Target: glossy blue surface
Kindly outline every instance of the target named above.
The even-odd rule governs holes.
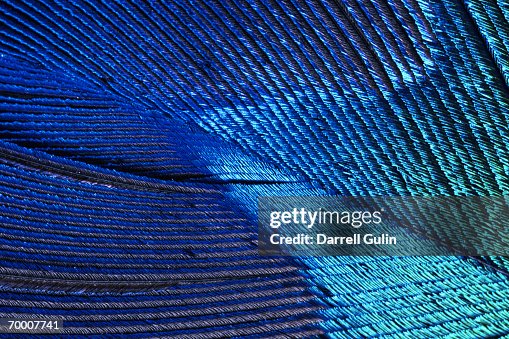
[[[395,0],[383,1],[190,1],[158,2],[42,1],[5,1],[0,3],[0,309],[2,318],[20,315],[63,316],[66,333],[87,336],[195,336],[202,334],[222,336],[326,335],[341,338],[374,336],[405,337],[480,337],[505,335],[509,330],[507,263],[503,258],[424,257],[420,258],[291,258],[259,257],[256,244],[256,200],[258,195],[506,195],[509,190],[508,105],[509,7],[502,1]]]

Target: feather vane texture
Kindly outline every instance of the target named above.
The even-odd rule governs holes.
[[[393,337],[487,337],[508,334],[508,264],[505,258],[416,257],[400,258],[329,257],[317,258],[260,257],[256,249],[256,197],[266,195],[395,195],[432,196],[506,195],[509,191],[508,56],[509,7],[503,1],[401,0],[303,1],[281,0],[255,1],[44,1],[6,0],[0,3],[0,252],[0,317],[28,317],[35,314],[65,318],[65,334],[102,337],[127,334],[140,337],[310,336],[321,334],[341,338],[380,336]]]

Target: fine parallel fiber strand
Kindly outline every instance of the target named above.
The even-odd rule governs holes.
[[[447,336],[461,338],[495,337],[509,334],[509,263],[506,258],[422,257],[262,257],[257,250],[256,202],[259,195],[289,195],[496,196],[509,194],[509,5],[503,0],[408,0],[126,1],[49,1],[4,0],[0,4],[0,318],[64,318],[63,334],[93,337],[300,337],[322,335],[340,338],[365,337],[427,338]]]

